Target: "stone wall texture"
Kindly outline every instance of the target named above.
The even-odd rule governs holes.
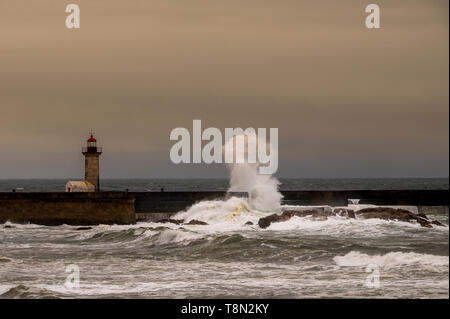
[[[135,222],[134,198],[125,193],[0,193],[0,223],[4,223],[8,221],[15,223],[29,223],[45,225],[59,225],[63,224],[74,225],[120,224],[131,224]]]
[[[100,191],[99,167],[99,155],[95,154],[91,154],[87,153],[85,156],[85,181],[89,182],[95,186],[96,191]]]

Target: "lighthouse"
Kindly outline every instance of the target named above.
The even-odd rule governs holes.
[[[82,153],[85,157],[85,181],[91,183],[95,188],[96,192],[100,191],[99,170],[99,157],[102,153],[102,148],[97,146],[97,141],[94,137],[92,133],[91,133],[90,137],[87,141],[87,146],[82,148]]]

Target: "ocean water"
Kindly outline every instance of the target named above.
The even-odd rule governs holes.
[[[373,190],[396,189],[394,190],[413,189],[449,189],[449,178],[407,178],[401,179],[397,178],[363,179],[359,178],[351,179],[285,179],[281,178],[279,190],[365,190],[363,189]],[[207,191],[211,190],[220,191],[226,191],[230,187],[230,183],[229,179],[101,179],[101,189],[104,191],[125,191],[127,188],[130,191],[160,191],[162,187],[166,191]],[[67,178],[65,179],[0,179],[0,192],[9,192],[14,188],[26,192],[35,192],[42,191],[46,192],[61,191],[65,191],[65,185],[68,180],[80,180],[80,178]]]
[[[432,228],[423,228],[417,224],[377,219],[363,220],[334,217],[321,221],[296,217],[284,222],[274,223],[266,229],[259,228],[256,221],[271,213],[254,209],[247,199],[233,197],[225,201],[206,201],[198,203],[173,217],[187,221],[195,219],[203,221],[209,225],[178,225],[167,223],[138,223],[134,225],[100,225],[80,230],[75,226],[66,225],[53,227],[34,225],[0,224],[0,298],[280,298],[449,298],[449,223],[447,214],[438,212],[429,216],[446,224]],[[195,185],[200,189],[208,182],[176,181],[135,181],[133,185],[129,181],[109,181],[110,188],[127,186],[142,189],[149,185],[179,188]],[[448,179],[440,181],[420,181],[421,186],[409,181],[370,182],[373,187],[381,188],[388,184],[395,188],[422,187],[426,183],[448,188]],[[35,185],[20,182],[25,189],[47,190],[49,185],[57,186],[59,182],[51,182]],[[332,188],[354,188],[367,182],[358,181],[349,186],[342,181],[336,181]],[[69,286],[77,270],[79,270],[79,287]],[[292,181],[298,185],[307,185],[311,182]],[[222,185],[223,181],[215,181],[210,185]],[[313,187],[322,188],[323,180]]]

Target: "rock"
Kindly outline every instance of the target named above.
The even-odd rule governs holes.
[[[270,226],[271,223],[275,222],[279,222],[288,220],[292,217],[284,215],[283,216],[284,213],[280,215],[276,214],[273,214],[259,219],[258,223],[259,227],[264,229]]]
[[[337,215],[334,212],[330,211],[326,211],[322,209],[313,209],[309,210],[304,210],[298,211],[288,210],[283,212],[283,215],[284,214],[290,218],[294,216],[301,217],[309,217],[323,219],[327,219],[328,216],[333,216]]]
[[[165,218],[157,221],[155,222],[160,223],[171,223],[179,225],[181,224],[188,225],[208,225],[207,223],[202,221],[196,220],[195,219],[190,221],[187,223],[182,219],[175,219]]]
[[[338,216],[346,217],[351,218],[355,218],[355,212],[353,210],[345,208],[338,208],[333,210],[333,212]]]
[[[446,226],[440,222],[435,220],[436,221],[432,221],[431,224],[441,226]]]
[[[247,225],[253,225],[253,223],[254,222],[248,221],[244,224]]]
[[[280,222],[288,220],[294,216],[303,217],[310,216],[318,220],[326,220],[328,216],[332,216],[336,215],[332,212],[326,212],[323,210],[305,210],[297,211],[291,210],[287,210],[280,214],[274,214],[261,218],[258,222],[259,228],[265,228],[269,227],[271,223],[276,222]]]
[[[208,223],[202,221],[196,220],[195,219],[190,221],[185,225],[208,225]]]
[[[155,222],[158,223],[171,223],[179,225],[180,224],[184,223],[184,220],[182,219],[177,219],[163,218],[165,219],[161,219]]]
[[[357,217],[367,219],[376,218],[386,220],[392,220],[396,219],[400,221],[405,221],[409,222],[410,220],[417,219],[424,219],[423,217],[416,215],[413,219],[413,213],[402,209],[398,209],[381,207],[374,207],[372,208],[368,208],[362,209],[356,212]]]
[[[372,208],[366,208],[355,212],[354,210],[343,208],[337,208],[332,211],[314,210],[316,209],[299,211],[291,210],[287,210],[280,214],[273,214],[259,219],[258,224],[260,228],[265,228],[269,227],[271,223],[287,221],[294,216],[303,217],[311,217],[315,220],[325,220],[330,216],[341,216],[349,218],[356,218],[369,219],[376,218],[386,220],[395,220],[407,222],[418,222],[422,227],[431,228],[435,225],[443,226],[443,224],[437,221],[432,221],[424,214],[416,214],[406,210],[386,207],[374,207]]]
[[[372,208],[367,208],[357,211],[356,214],[357,217],[366,219],[375,218],[386,220],[396,220],[406,222],[417,222],[423,227],[431,228],[433,226],[431,225],[432,221],[424,214],[416,214],[406,210],[402,209],[398,209],[386,207],[376,207]]]
[[[8,228],[16,228],[14,226],[10,225],[6,225],[2,228],[10,229]]]
[[[93,228],[91,227],[77,227],[79,228],[75,228],[75,230],[89,230]]]

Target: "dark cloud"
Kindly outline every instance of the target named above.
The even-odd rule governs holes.
[[[448,176],[448,69],[448,1],[377,1],[381,8],[381,30],[367,30],[364,26],[364,3],[360,1],[265,1],[235,0],[85,1],[75,1],[81,6],[81,30],[65,29],[65,5],[59,1],[8,0],[0,2],[0,148],[0,177],[61,177],[82,175],[82,157],[79,150],[92,127],[105,149],[102,159],[102,175],[112,177],[190,177],[225,176],[226,170],[221,166],[172,165],[169,160],[169,132],[177,126],[192,127],[192,119],[201,119],[204,126],[229,127],[279,127],[280,175],[317,177],[330,176]]]

